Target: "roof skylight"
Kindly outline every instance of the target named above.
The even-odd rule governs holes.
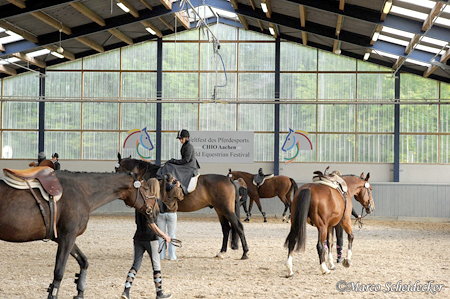
[[[423,21],[427,18],[428,14],[424,13],[423,13],[409,9],[404,8],[397,6],[392,6],[390,13],[401,15],[409,18],[413,18],[418,19]]]
[[[25,39],[23,37],[11,31],[7,30],[4,32],[10,36],[8,36],[0,38],[0,44],[6,44]]]
[[[397,59],[398,59],[399,56],[394,54],[389,53],[378,50],[373,50],[372,53],[374,53],[378,55],[390,58]]]
[[[381,35],[377,38],[380,40],[384,40],[384,41],[400,45],[405,46],[406,46],[410,43],[407,41],[391,37],[385,35]]]
[[[392,27],[383,26],[382,31],[383,32],[392,34],[408,38],[413,38],[414,36],[414,34],[412,33],[397,29],[391,28]]]

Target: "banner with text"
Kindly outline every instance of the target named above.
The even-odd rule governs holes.
[[[248,131],[190,131],[190,140],[195,148],[197,160],[201,163],[254,163],[254,132]]]

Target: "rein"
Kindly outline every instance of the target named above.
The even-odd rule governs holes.
[[[171,238],[171,240],[170,244],[171,244],[176,247],[182,247],[182,243],[181,240],[173,238]],[[167,246],[166,242],[161,242],[159,248],[158,253],[161,253]]]

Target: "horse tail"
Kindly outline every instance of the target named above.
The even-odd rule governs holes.
[[[118,163],[120,163],[122,159],[121,156],[120,152],[119,151],[117,156],[118,158]]]
[[[297,193],[298,187],[298,186],[294,179],[290,178],[289,178],[291,182],[291,186],[290,191],[293,190],[292,193],[292,199],[294,198],[296,191]],[[289,200],[291,200],[290,197]]]
[[[293,251],[297,242],[296,250],[305,250],[306,234],[306,224],[308,216],[310,206],[311,198],[311,189],[302,189],[299,194],[298,197],[296,208],[293,215],[293,219],[291,225],[291,229],[286,239],[285,243],[285,247],[288,247],[289,253]]]

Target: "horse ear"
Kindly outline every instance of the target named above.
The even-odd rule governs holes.
[[[119,151],[117,156],[118,158],[118,162],[120,163],[122,159],[121,156],[120,152]]]
[[[365,180],[366,181],[368,181],[370,177],[370,172],[369,172],[366,177]]]
[[[129,159],[133,158],[132,157],[131,154],[128,158]]]
[[[361,179],[364,179],[364,172],[362,172],[360,176]]]

